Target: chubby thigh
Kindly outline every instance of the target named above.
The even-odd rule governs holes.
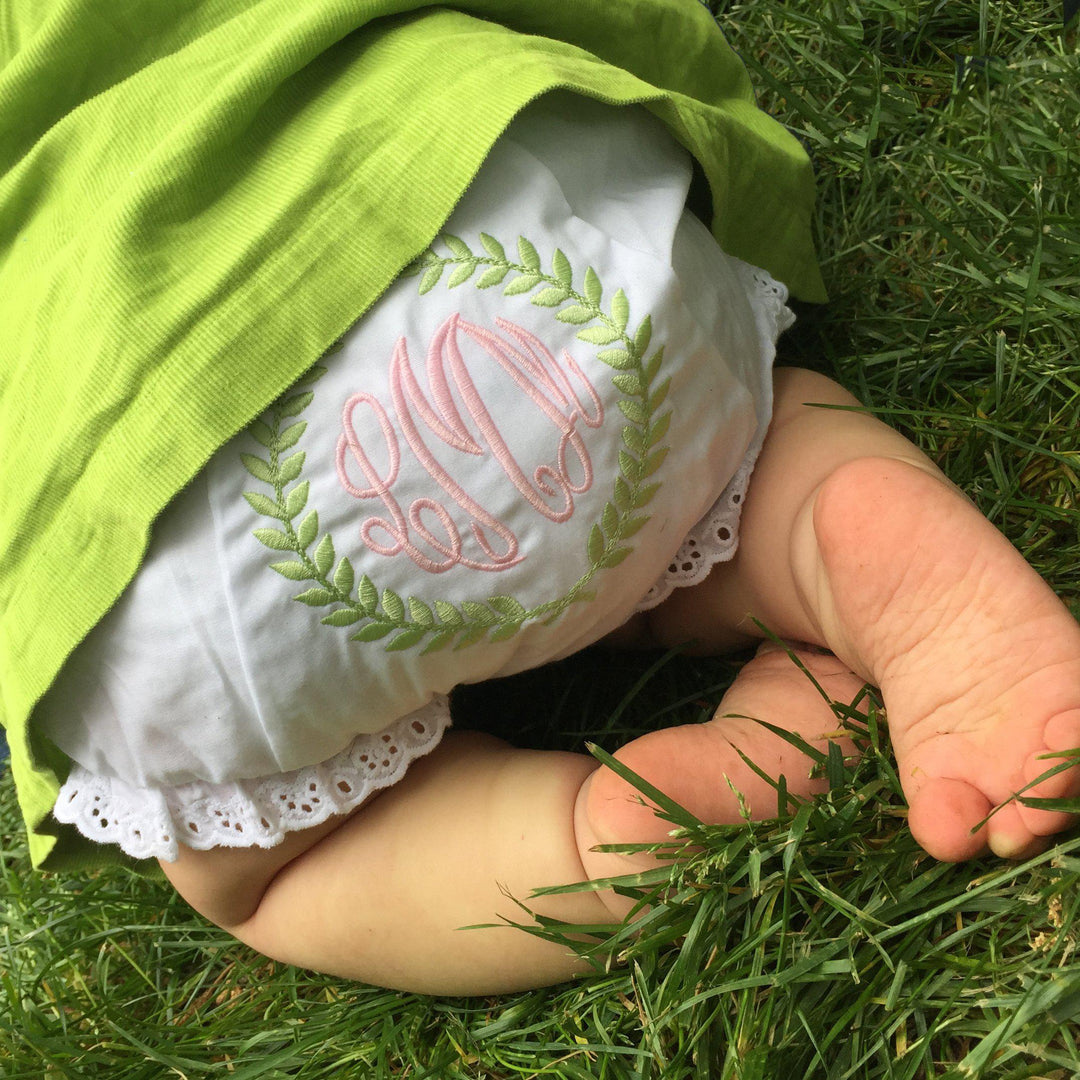
[[[217,783],[299,769],[338,754],[357,734],[378,732],[457,685],[530,667],[585,646],[622,623],[664,572],[687,532],[709,508],[761,437],[769,416],[768,370],[742,267],[718,249],[705,229],[683,211],[690,166],[660,124],[643,112],[598,106],[568,120],[553,107],[520,118],[498,145],[439,239],[304,379],[219,452],[159,521],[144,566],[116,607],[74,656],[39,712],[46,733],[83,767],[141,786]]]
[[[162,865],[171,882],[192,906],[245,943],[270,957],[330,974],[422,993],[503,993],[562,981],[591,967],[564,946],[522,933],[509,924],[528,919],[516,901],[524,899],[535,914],[575,924],[606,924],[613,920],[602,893],[590,891],[532,898],[533,889],[585,880],[573,820],[579,789],[596,764],[585,755],[515,749],[485,734],[451,731],[436,750],[413,765],[402,781],[353,814],[289,836],[272,850],[182,850],[179,860]]]

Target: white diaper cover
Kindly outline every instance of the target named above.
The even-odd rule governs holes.
[[[726,255],[685,207],[692,166],[665,127],[647,112],[553,94],[528,108],[503,135],[436,242],[303,379],[217,454],[157,522],[144,565],[118,603],[78,648],[37,710],[40,727],[74,762],[53,810],[58,819],[137,858],[175,859],[179,847],[262,846],[357,806],[436,745],[449,722],[446,694],[456,685],[519,671],[577,651],[734,554],[741,501],[770,417],[774,340],[790,321],[785,290],[766,274]]]

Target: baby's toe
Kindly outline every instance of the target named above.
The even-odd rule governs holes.
[[[1009,802],[998,809],[986,827],[989,848],[996,855],[1002,858],[1017,860],[1034,856],[1045,848],[1045,842],[1028,827],[1022,813],[1023,808],[1017,802]]]
[[[1080,804],[1080,761],[1069,768],[1025,789],[1022,794],[1025,798],[1048,799],[1075,799]],[[1076,815],[1065,811],[1049,810],[1018,804],[1018,813],[1026,828],[1038,836],[1046,836],[1065,830],[1075,823]],[[1022,774],[1027,785],[1051,769],[1069,760],[1055,755],[1054,751],[1044,751],[1030,754]]]
[[[991,814],[992,804],[982,791],[963,780],[936,778],[926,782],[913,797],[909,809],[909,823],[913,836],[928,853],[941,861],[958,862],[984,854],[988,849],[999,857],[1011,859],[1027,858],[1038,853],[1045,845],[1040,834],[1030,827],[1019,803],[1007,802]],[[1058,826],[1045,832],[1057,831]]]
[[[985,853],[989,838],[987,825],[983,826],[973,833],[972,829],[989,814],[991,807],[989,800],[977,789],[964,781],[944,778],[933,778],[926,781],[913,796],[910,801],[908,821],[913,836],[930,855],[942,861],[957,862]]]
[[[1068,709],[1049,719],[1043,734],[1045,744],[1050,750],[1063,751],[1080,749],[1080,709]]]

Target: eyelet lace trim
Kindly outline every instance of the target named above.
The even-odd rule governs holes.
[[[313,827],[333,816],[350,812],[376,792],[397,783],[412,761],[432,751],[450,724],[448,699],[441,695],[417,711],[400,718],[381,732],[359,735],[345,750],[316,765],[266,777],[218,784],[197,781],[171,787],[140,788],[74,765],[58,796],[53,812],[59,822],[73,825],[92,842],[118,844],[125,853],[137,859],[156,858],[175,861],[181,844],[200,851],[215,847],[274,847],[290,832]]]
[[[753,469],[765,438],[765,429],[757,433],[736,473],[707,514],[691,529],[664,574],[637,605],[637,611],[646,611],[658,605],[677,588],[695,585],[706,577],[715,565],[731,559],[737,549],[741,508]],[[778,336],[795,322],[795,316],[787,306],[788,289],[765,271],[743,262],[737,262],[737,271],[742,279],[757,317],[762,339],[762,358],[771,365]]]

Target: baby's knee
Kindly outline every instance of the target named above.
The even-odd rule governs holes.
[[[834,470],[863,458],[886,458],[904,461],[940,478],[940,472],[926,456],[902,434],[876,417],[845,389],[831,379],[814,371],[783,367],[774,372],[774,409],[763,455],[794,462],[799,473],[824,479]]]
[[[836,407],[861,408],[859,400],[832,378],[811,369],[792,367],[778,367],[773,370],[774,402],[774,424],[789,418],[789,414],[801,411],[808,405],[824,405]]]

